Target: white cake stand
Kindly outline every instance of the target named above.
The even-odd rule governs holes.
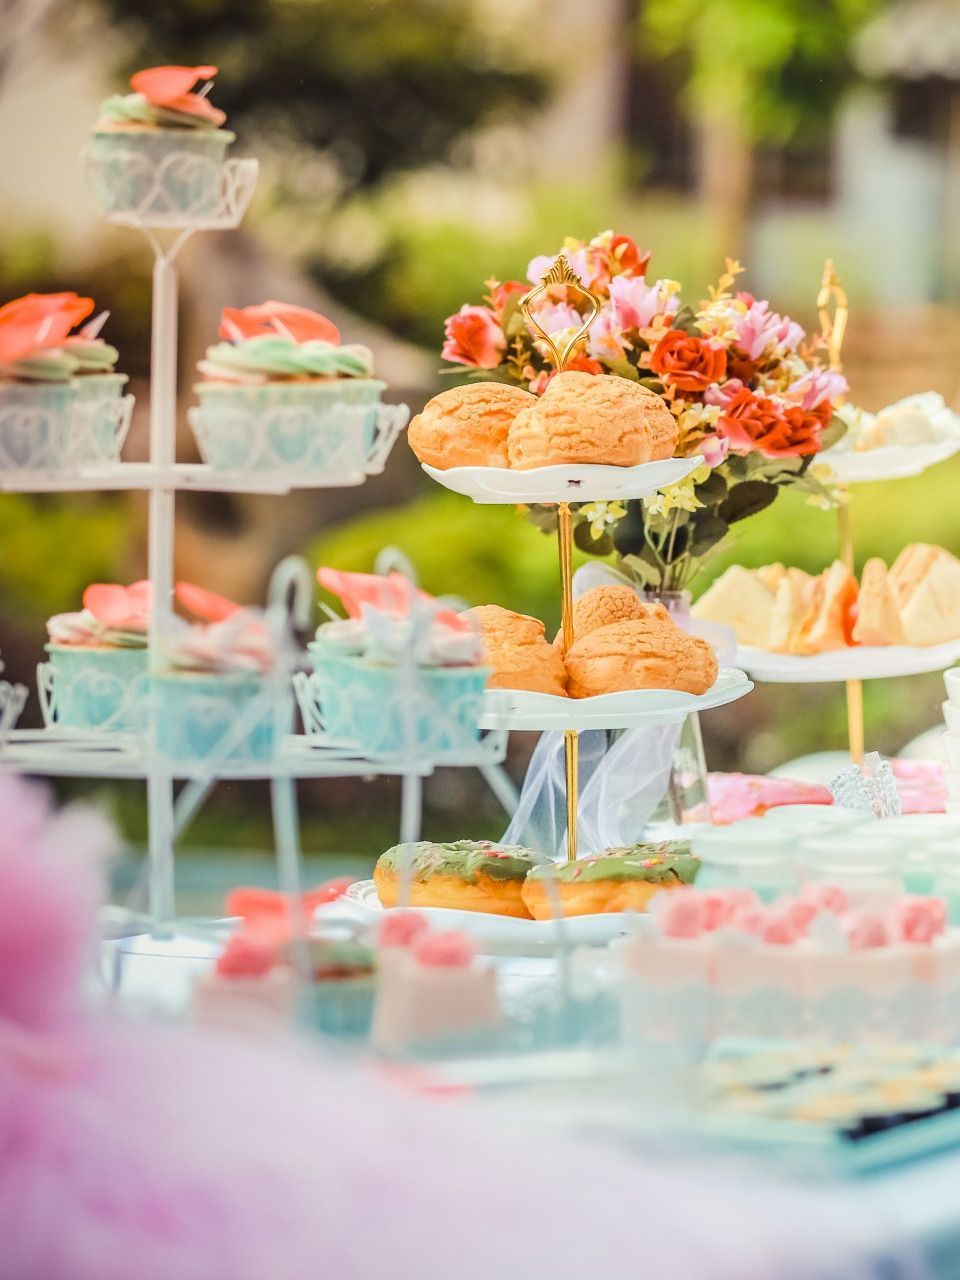
[[[750,646],[739,646],[736,660],[755,681],[770,683],[831,683],[915,675],[945,670],[960,658],[960,639],[934,646],[922,647],[898,646],[867,646],[846,648],[808,656],[774,653]]]
[[[422,463],[423,470],[438,483],[481,504],[557,504],[563,502],[605,501],[647,497],[663,487],[680,481],[703,463],[703,457],[696,455],[688,458],[672,458],[630,467],[595,464],[566,464],[523,470],[493,467],[460,467],[441,470]]]

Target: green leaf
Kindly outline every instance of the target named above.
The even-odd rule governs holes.
[[[691,546],[691,552],[693,556],[699,558],[705,554],[729,533],[729,522],[712,513],[705,513],[695,521]]]
[[[643,554],[646,544],[643,505],[639,500],[629,500],[627,504],[626,514],[618,521],[613,533],[613,544],[618,553],[623,556]]]
[[[649,553],[647,558],[631,555],[620,558],[617,563],[617,567],[621,568],[629,577],[644,586],[660,584],[661,571],[654,558]]]
[[[694,492],[696,497],[708,507],[720,501],[727,495],[728,489],[727,481],[719,471],[714,470],[705,480],[695,486]]]
[[[634,381],[640,381],[638,370],[627,358],[619,358],[612,360],[603,360],[605,367],[613,374]]]
[[[640,384],[648,389],[653,391],[658,394],[662,394],[664,389],[663,384],[658,378],[650,377],[640,378],[638,375],[638,380]]]
[[[573,527],[573,542],[581,550],[588,554],[602,557],[611,554],[615,548],[612,539],[607,533],[603,533],[599,538],[595,538],[588,521],[581,521]]]
[[[848,427],[846,423],[835,414],[828,425],[820,434],[821,452],[832,447],[847,434]]]
[[[773,503],[777,496],[777,487],[767,482],[756,480],[748,480],[732,486],[727,498],[718,506],[717,515],[729,524],[745,519],[760,512]]]

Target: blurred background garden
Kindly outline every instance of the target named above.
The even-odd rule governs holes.
[[[731,255],[746,264],[743,285],[811,328],[824,258],[833,257],[850,296],[851,318],[844,356],[854,400],[874,410],[910,392],[935,389],[957,406],[960,312],[960,3],[949,0],[245,0],[0,0],[0,302],[30,291],[76,289],[112,312],[108,330],[138,400],[126,457],[146,456],[151,255],[139,234],[103,223],[84,184],[80,154],[103,96],[123,89],[132,70],[165,62],[219,65],[215,96],[239,139],[235,152],[259,157],[262,179],[241,230],[193,238],[182,255],[181,458],[195,456],[185,419],[197,359],[215,335],[220,308],[278,298],[329,313],[348,340],[368,343],[390,395],[415,409],[451,380],[439,357],[444,317],[481,297],[486,278],[523,278],[529,258],[613,226],[653,252],[653,272],[683,281],[685,297],[700,297]],[[402,443],[382,476],[357,489],[268,497],[187,494],[178,501],[177,574],[243,601],[260,602],[270,567],[288,551],[346,569],[369,569],[384,544],[409,553],[427,590],[519,609],[558,622],[555,544],[510,508],[480,507],[430,484]],[[145,572],[145,507],[142,495],[9,496],[0,499],[0,648],[10,677],[32,685],[49,614],[76,607],[87,582],[133,580]],[[703,720],[710,767],[762,771],[806,752],[845,744],[843,688],[769,686]],[[875,553],[891,560],[906,541],[933,541],[960,552],[960,460],[913,480],[858,489],[852,512],[860,561]],[[373,855],[395,839],[398,797],[392,781],[305,784],[304,835],[307,851]],[[817,572],[836,555],[836,518],[786,493],[705,570],[696,590],[733,559],[756,565],[780,559]],[[939,720],[939,675],[867,686],[867,746],[892,752]],[[443,771],[428,783],[426,833],[443,838],[500,834],[504,818],[478,775]],[[221,786],[189,836],[193,844],[256,848],[268,843],[266,793],[249,786]],[[142,788],[126,783],[109,794],[132,842],[143,839]],[[519,780],[531,745],[518,734],[509,766]],[[39,720],[34,696],[23,722]]]

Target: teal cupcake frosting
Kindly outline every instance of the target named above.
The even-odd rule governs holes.
[[[205,359],[199,363],[199,370],[209,379],[222,378],[233,381],[243,374],[255,379],[302,377],[345,377],[366,378],[373,375],[373,358],[368,348],[358,345],[335,346],[317,339],[301,343],[280,335],[264,335],[236,342],[221,342],[207,349]]]
[[[180,128],[191,130],[217,131],[217,126],[210,120],[198,115],[184,113],[152,105],[139,92],[123,95],[113,95],[104,100],[100,108],[100,120],[117,126],[126,124],[152,128]]]
[[[98,339],[70,339],[65,346],[38,350],[7,365],[0,367],[3,375],[19,381],[52,383],[65,382],[78,375],[112,372],[119,357],[117,349]]]

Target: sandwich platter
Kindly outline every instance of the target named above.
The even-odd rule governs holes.
[[[770,683],[826,683],[906,676],[941,671],[953,665],[960,657],[960,638],[934,646],[916,647],[898,645],[880,646],[855,646],[807,656],[771,652],[751,646],[738,646],[737,663],[753,680]]]
[[[563,464],[525,470],[485,466],[458,467],[440,470],[425,463],[421,464],[427,475],[448,489],[462,494],[481,504],[547,503],[600,501],[647,497],[662,487],[678,482],[703,463],[700,454],[685,458],[671,458],[630,467],[594,464]]]

